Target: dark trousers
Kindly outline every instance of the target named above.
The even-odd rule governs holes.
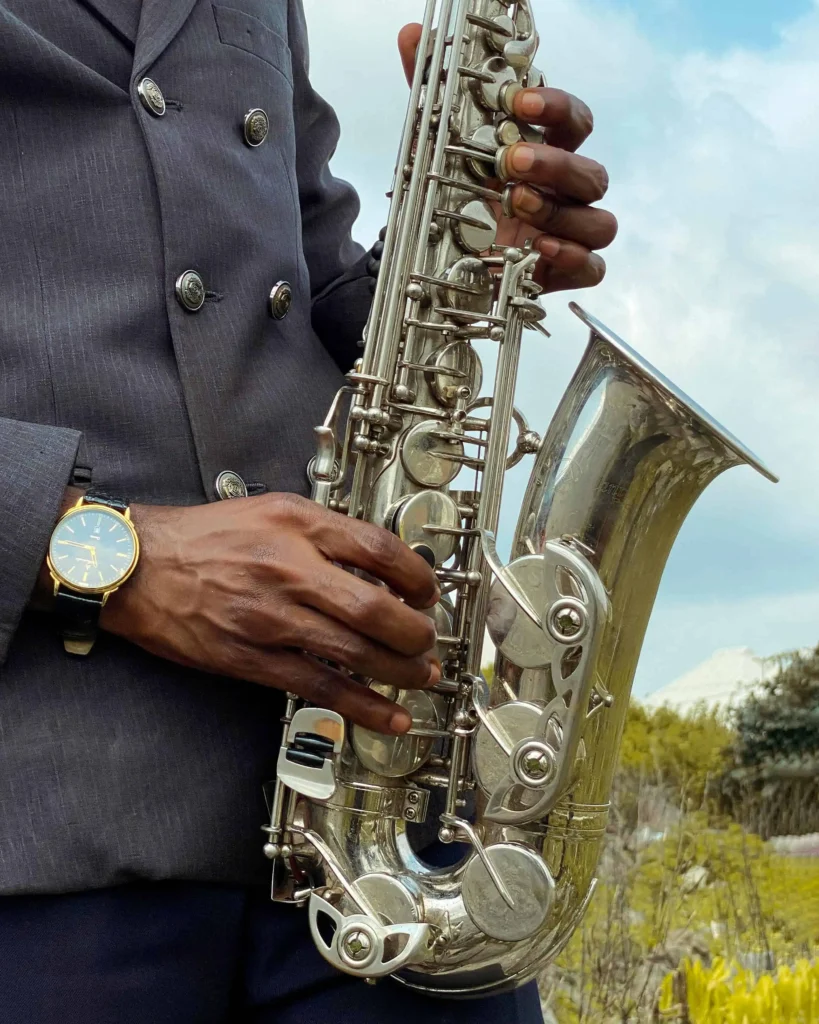
[[[314,949],[304,911],[272,904],[263,892],[193,883],[157,883],[64,896],[0,898],[0,1020],[5,1024],[346,1024],[542,1024],[536,987],[486,999],[457,1002],[425,998],[386,980],[374,987],[333,971]]]

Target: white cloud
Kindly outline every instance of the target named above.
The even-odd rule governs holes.
[[[748,645],[770,654],[782,635],[783,646],[811,644],[819,637],[816,599],[804,600],[806,564],[819,565],[819,310],[819,201],[816,194],[819,136],[819,6],[783,30],[777,44],[767,51],[735,49],[722,55],[671,54],[643,35],[636,19],[607,0],[533,0],[543,42],[539,62],[553,83],[583,96],[596,112],[597,131],[585,151],[608,164],[613,184],[607,202],[621,220],[621,235],[609,254],[610,274],[600,290],[575,296],[745,440],[784,478],[776,489],[747,471],[733,471],[693,511],[691,529],[713,524],[718,536],[745,532],[766,583],[755,592],[745,575],[740,589],[721,588],[720,605],[680,605],[675,588],[700,570],[695,557],[670,567],[649,632],[639,680],[661,685],[719,646]],[[358,186],[364,205],[357,236],[368,242],[381,227],[407,95],[394,44],[400,25],[423,16],[422,0],[356,0],[354,8],[329,0],[305,0],[312,35],[313,81],[335,104],[345,131],[334,168]],[[543,428],[542,408],[555,403],[586,342],[580,325],[566,313],[566,297],[548,298],[554,340],[549,344],[527,334],[518,401],[535,425]],[[674,616],[697,618],[698,606],[722,629],[678,629]],[[799,536],[802,547],[792,542],[785,557],[776,542],[781,537]],[[778,591],[776,601],[763,596],[763,589]],[[785,606],[789,630],[779,629]],[[711,545],[702,557],[720,557]]]

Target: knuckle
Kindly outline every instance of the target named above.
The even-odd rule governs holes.
[[[356,669],[362,664],[366,655],[366,645],[363,640],[354,634],[347,634],[337,638],[332,645],[334,649],[335,657],[339,662],[349,668]]]
[[[343,597],[350,617],[355,623],[366,623],[370,621],[382,619],[387,611],[387,603],[390,599],[388,595],[377,588],[372,586],[371,590],[357,591]]]
[[[383,529],[374,528],[366,532],[362,540],[370,556],[379,567],[388,569],[393,567],[399,558],[402,546],[400,541],[394,535]]]
[[[339,700],[339,692],[331,673],[322,671],[315,663],[307,685],[309,700],[315,705],[333,710],[337,707]]]
[[[554,198],[548,197],[544,197],[544,207],[540,225],[542,231],[554,233],[559,233],[564,220],[565,208]]]
[[[300,495],[288,492],[282,492],[270,496],[270,503],[276,515],[286,520],[298,522],[303,522],[317,506],[312,502]]]

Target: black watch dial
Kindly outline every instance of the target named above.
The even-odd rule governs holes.
[[[90,505],[78,508],[70,512],[57,524],[50,542],[49,561],[51,569],[60,582],[77,592],[102,593],[118,586],[126,580],[135,567],[138,551],[136,534],[128,520],[122,515],[101,506]]]

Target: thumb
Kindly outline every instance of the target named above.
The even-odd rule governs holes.
[[[421,24],[412,23],[403,27],[399,33],[398,40],[399,50],[403,66],[408,83],[412,82],[414,74],[416,56],[423,29]]]

